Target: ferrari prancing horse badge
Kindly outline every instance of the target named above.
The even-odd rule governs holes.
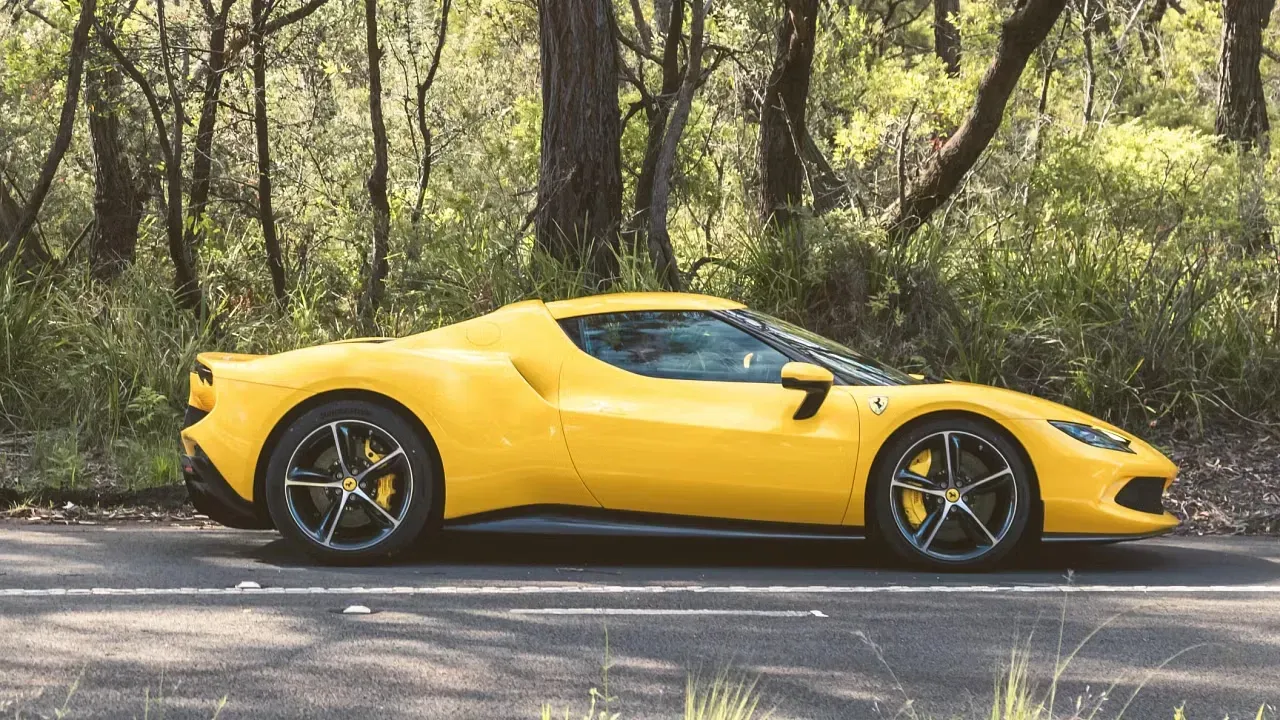
[[[888,398],[884,396],[874,396],[869,399],[868,404],[873,413],[880,416],[887,408],[888,402]]]

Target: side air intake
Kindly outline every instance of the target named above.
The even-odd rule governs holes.
[[[1117,494],[1115,498],[1116,503],[1130,509],[1153,514],[1163,514],[1164,510],[1162,502],[1162,497],[1165,479],[1157,477],[1137,477],[1129,481]]]

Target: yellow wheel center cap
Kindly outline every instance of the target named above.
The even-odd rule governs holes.
[[[952,488],[945,491],[945,497],[948,502],[954,503],[960,500],[960,493],[956,488]]]
[[[357,488],[357,481],[353,477],[349,477],[343,480],[342,485],[343,489],[348,492],[352,492]]]

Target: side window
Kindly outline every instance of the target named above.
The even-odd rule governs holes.
[[[593,315],[561,321],[567,333],[583,351],[604,362],[637,374],[658,378],[708,381],[772,383],[780,382],[780,370],[790,359],[764,342],[708,313],[681,311],[653,311]]]

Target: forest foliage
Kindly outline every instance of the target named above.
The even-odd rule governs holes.
[[[1267,108],[1280,103],[1280,36],[1269,0],[692,0],[0,0],[0,348],[0,429],[73,431],[90,443],[172,434],[185,399],[186,373],[199,350],[273,352],[355,335],[415,333],[529,297],[555,298],[605,290],[675,287],[733,297],[809,326],[910,370],[1028,390],[1137,427],[1200,428],[1205,422],[1270,423],[1280,416],[1280,264],[1271,227],[1280,199],[1280,167],[1269,149]],[[67,151],[50,171],[62,129]]]

